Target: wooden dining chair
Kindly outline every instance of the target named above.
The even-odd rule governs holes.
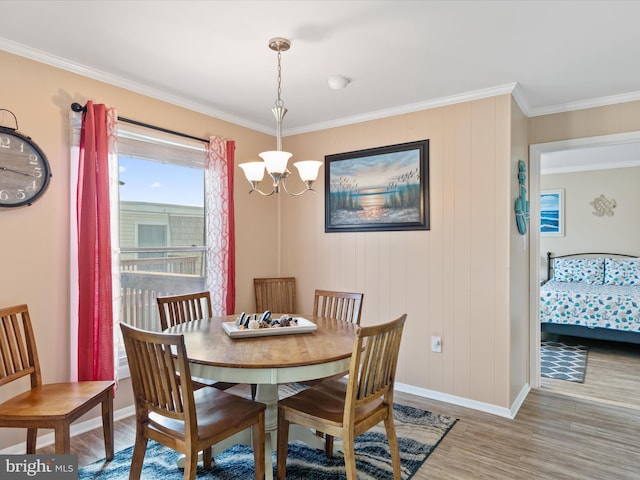
[[[360,325],[361,314],[364,294],[360,293],[341,292],[315,289],[313,312],[314,315],[337,320],[345,321]],[[306,386],[312,386],[327,379],[314,379],[302,382]],[[341,379],[346,373],[346,372],[329,377],[331,379]]]
[[[19,305],[0,309],[0,387],[26,376],[30,376],[30,389],[1,403],[0,408],[0,427],[27,428],[26,454],[36,454],[37,429],[53,429],[55,437],[55,454],[70,454],[70,426],[73,422],[96,406],[101,405],[102,420],[106,459],[111,461],[114,456],[113,407],[114,381],[86,381],[43,384],[35,338],[27,305]]]
[[[296,282],[295,277],[281,277],[279,278],[254,278],[254,285],[256,312],[259,313],[269,310],[273,313],[290,314],[296,313]]]
[[[157,297],[161,330],[164,331],[169,328],[189,321],[205,319],[213,316],[210,295],[210,291],[202,291],[193,293],[169,296]],[[193,378],[194,382],[194,387],[198,389],[206,386],[210,386],[221,390],[225,390],[237,385],[236,383],[211,381],[200,378]],[[251,392],[252,400],[255,400],[257,387],[256,385],[251,385]]]
[[[160,297],[156,299],[159,310],[159,315],[161,330],[163,331],[173,326],[189,321],[205,319],[213,316],[209,291],[202,291],[193,293]]]
[[[393,399],[395,375],[402,333],[406,319],[406,314],[388,323],[360,328],[354,341],[348,380],[330,380],[278,401],[277,476],[279,480],[285,480],[289,425],[293,423],[343,439],[343,448],[347,480],[357,480],[354,444],[355,438],[384,420],[393,466],[395,480],[401,479],[399,448],[393,418]]]
[[[194,480],[196,475],[198,452],[203,451],[203,467],[209,469],[212,463],[212,445],[248,428],[252,428],[252,442],[256,480],[263,480],[265,473],[265,405],[261,403],[230,394],[214,388],[202,388],[194,391],[183,335],[145,331],[120,323],[130,369],[136,415],[136,436],[129,477],[130,480],[140,479],[148,440],[153,440],[185,455],[184,480]]]
[[[361,316],[363,297],[363,293],[356,293],[342,292],[323,290],[315,290],[313,313],[315,315],[334,319],[347,321],[359,325]]]
[[[314,315],[349,322],[360,325],[361,313],[364,294],[360,293],[341,292],[315,289],[313,312]],[[325,439],[325,452],[328,458],[333,456],[333,437],[320,431],[316,431],[316,435]],[[300,382],[306,386],[313,386],[321,382],[329,380],[337,380],[345,376],[344,372],[325,379],[316,379]]]

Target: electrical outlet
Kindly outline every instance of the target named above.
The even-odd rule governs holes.
[[[441,337],[437,336],[432,336],[431,339],[431,351],[437,353],[441,353],[442,351],[442,341]]]

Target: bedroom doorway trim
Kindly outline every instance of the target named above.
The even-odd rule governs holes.
[[[541,335],[538,303],[540,295],[540,273],[543,260],[540,253],[540,197],[541,167],[544,156],[557,152],[594,147],[602,147],[627,143],[635,143],[640,142],[640,131],[631,132],[566,140],[546,143],[534,144],[529,146],[529,170],[530,181],[529,185],[530,209],[530,266],[530,354],[530,384],[532,388],[540,388],[541,384],[540,369],[540,345]]]

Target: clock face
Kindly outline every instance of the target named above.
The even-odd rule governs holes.
[[[0,127],[0,207],[17,207],[31,204],[44,193],[48,185],[51,174],[48,162],[42,150],[29,138],[11,129]]]

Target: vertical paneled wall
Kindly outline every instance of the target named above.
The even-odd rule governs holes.
[[[535,144],[620,133],[640,131],[640,101],[635,101],[556,114],[534,117],[529,119],[529,144]]]
[[[282,198],[282,272],[298,277],[299,304],[303,311],[311,310],[314,288],[365,292],[362,324],[375,324],[408,312],[397,381],[414,386],[504,407],[510,406],[509,383],[509,300],[511,288],[509,274],[511,236],[515,228],[511,174],[515,164],[511,158],[511,96],[505,95],[348,126],[284,138],[285,148],[299,159],[315,158],[323,160],[325,155],[424,139],[430,140],[430,231],[403,232],[324,233],[324,178],[317,183],[317,194]],[[430,352],[431,335],[442,336],[443,353]]]

